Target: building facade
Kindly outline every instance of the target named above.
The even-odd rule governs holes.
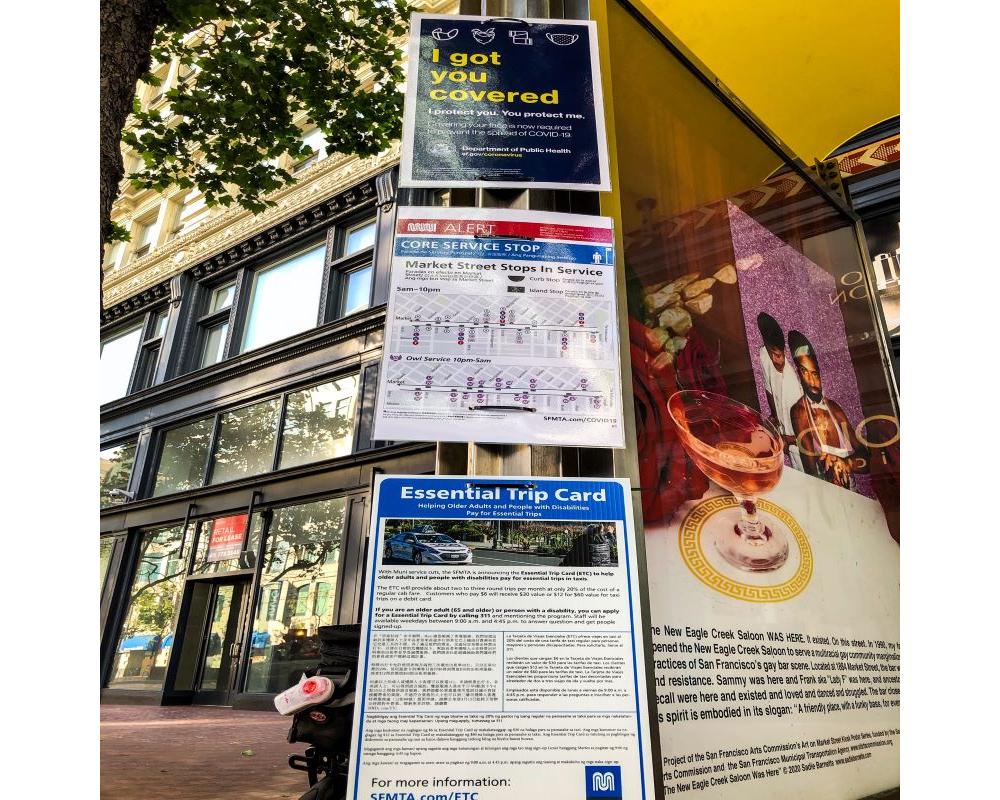
[[[374,472],[434,472],[434,443],[372,441],[371,422],[384,317],[391,216],[378,203],[377,183],[394,171],[398,149],[369,160],[324,154],[321,133],[302,120],[303,138],[315,155],[287,167],[299,180],[273,195],[275,206],[256,216],[240,209],[209,209],[198,191],[151,192],[124,186],[112,217],[128,229],[132,240],[106,249],[101,359],[101,559],[102,683],[104,696],[118,702],[205,702],[266,707],[315,657],[317,626],[357,619],[371,477]],[[177,81],[197,79],[175,63],[157,67],[162,86],[139,88],[139,98],[152,109],[164,106],[163,92]],[[239,543],[222,552],[215,544],[224,529]],[[431,11],[454,11],[456,3],[425,3]],[[423,202],[439,203],[448,199],[429,195]]]

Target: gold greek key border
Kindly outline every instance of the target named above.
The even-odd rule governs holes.
[[[707,559],[701,545],[701,532],[707,520],[715,514],[738,506],[736,499],[731,495],[713,497],[703,501],[690,510],[680,525],[678,539],[681,558],[698,580],[718,592],[732,598],[749,602],[783,602],[795,597],[805,589],[813,574],[814,562],[810,545],[804,531],[792,515],[783,508],[767,500],[756,500],[757,505],[783,522],[791,532],[799,546],[800,564],[796,574],[784,583],[774,586],[758,586],[739,582],[720,573]]]

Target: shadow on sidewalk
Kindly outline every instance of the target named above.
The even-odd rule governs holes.
[[[286,743],[289,719],[272,712],[240,711],[218,707],[101,705],[101,799],[106,800],[253,800],[297,799],[309,787],[305,774],[291,770],[286,763],[290,754],[303,752],[304,745]]]

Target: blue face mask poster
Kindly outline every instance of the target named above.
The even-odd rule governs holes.
[[[412,14],[400,184],[405,187],[541,188],[610,191],[610,182],[595,23],[591,21],[485,18],[468,16]]]

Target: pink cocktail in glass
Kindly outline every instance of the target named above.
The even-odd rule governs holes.
[[[668,409],[685,450],[703,473],[721,487],[733,493],[740,507],[740,512],[727,512],[712,518],[711,523],[716,548],[727,562],[744,571],[765,571],[779,568],[787,559],[789,550],[788,537],[776,519],[770,526],[759,515],[755,498],[773,489],[780,479],[784,463],[782,440],[777,430],[755,410],[722,395],[698,390],[687,390],[674,393],[668,400]]]

